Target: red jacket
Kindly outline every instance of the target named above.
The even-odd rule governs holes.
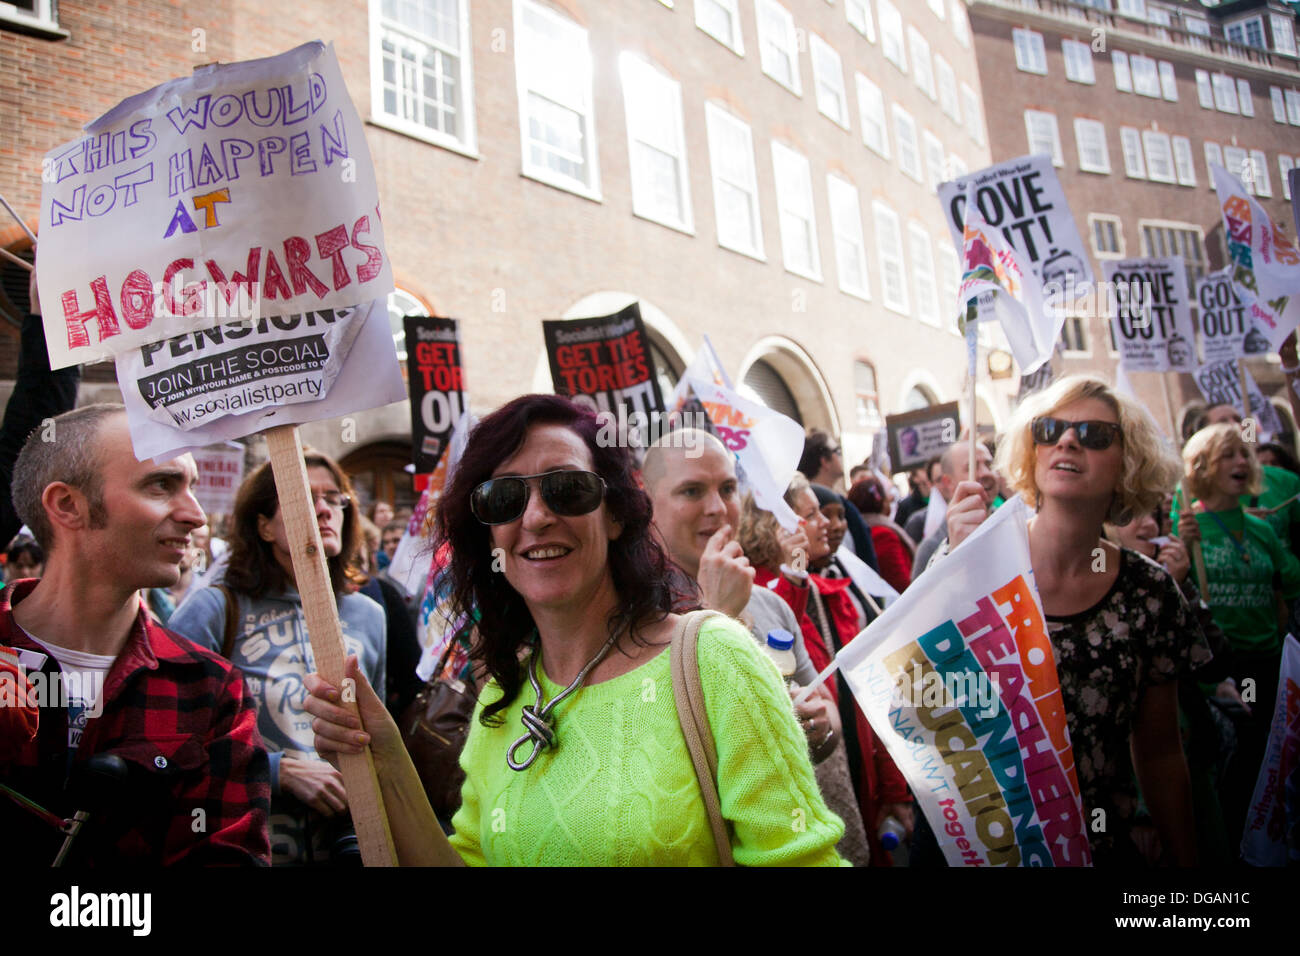
[[[68,759],[68,715],[63,700],[43,700],[37,737],[0,762],[0,781],[59,817],[70,818],[78,807],[63,786],[91,756],[112,753],[122,758],[128,769],[126,781],[117,788],[113,803],[91,817],[74,844],[68,864],[105,866],[156,865],[270,865],[268,822],[270,790],[268,757],[256,727],[256,706],[248,696],[240,672],[223,659],[153,622],[142,607],[125,645],[113,663],[101,690],[100,714],[89,719],[70,765]],[[6,856],[30,865],[49,866],[63,837],[0,794],[0,832],[6,833]],[[0,644],[47,653],[14,622],[9,599],[18,604],[39,582],[19,581],[0,598]],[[41,669],[48,686],[60,672],[58,662],[50,655]]]

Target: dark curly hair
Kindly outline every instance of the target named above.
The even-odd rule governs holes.
[[[878,477],[874,475],[870,475],[851,486],[846,498],[864,515],[871,514],[888,514],[888,496],[886,490]]]
[[[484,708],[480,722],[489,727],[503,722],[498,713],[511,705],[525,680],[518,653],[536,627],[528,607],[503,574],[494,570],[490,530],[473,516],[469,503],[473,490],[522,447],[528,429],[536,425],[562,425],[580,436],[592,455],[594,472],[604,479],[607,489],[604,503],[611,517],[623,527],[618,538],[610,543],[607,559],[619,605],[607,622],[608,634],[625,628],[635,642],[638,626],[661,620],[673,610],[678,577],[651,531],[652,503],[638,481],[630,450],[597,440],[601,427],[595,413],[560,396],[536,394],[518,397],[485,418],[471,432],[465,450],[439,503],[435,541],[449,543],[452,616],[479,614],[477,637],[470,652],[474,659],[482,661],[503,692],[500,700]]]

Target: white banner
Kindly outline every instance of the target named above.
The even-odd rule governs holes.
[[[222,441],[245,436],[279,425],[298,424],[341,416],[401,401],[407,398],[407,388],[401,377],[389,322],[386,300],[380,299],[357,308],[353,320],[361,325],[341,370],[323,399],[265,407],[257,411],[230,414],[209,418],[187,430],[151,418],[148,405],[128,380],[120,379],[136,456],[141,460],[148,458],[165,459]]]
[[[837,660],[856,700],[911,787],[951,866],[1088,866],[1091,857],[1058,677],[1030,562],[1025,504],[1017,497],[1000,508],[933,570],[919,577],[889,609],[841,650]]]
[[[1202,362],[1209,364],[1272,351],[1267,337],[1258,326],[1236,289],[1231,277],[1231,269],[1225,269],[1205,275],[1197,285],[1196,300],[1199,311],[1199,327]]]
[[[233,513],[235,499],[243,478],[245,453],[245,448],[236,442],[226,442],[192,452],[198,469],[199,480],[195,488],[195,497],[208,515]]]
[[[1195,335],[1187,286],[1185,266],[1182,257],[1168,257],[1104,261],[1103,268],[1108,289],[1112,290],[1110,320],[1120,355],[1120,362],[1127,372],[1155,372],[1176,371],[1192,373],[1197,369]]]
[[[1280,867],[1300,862],[1300,850],[1288,847],[1288,839],[1300,824],[1288,811],[1288,784],[1294,784],[1300,759],[1300,645],[1295,636],[1288,634],[1283,645],[1277,695],[1266,752],[1259,771],[1243,833],[1241,850],[1244,861],[1253,866]]]
[[[142,345],[238,319],[351,306],[385,296],[394,288],[378,211],[378,191],[362,124],[345,85],[332,47],[313,41],[271,58],[197,68],[194,73],[128,98],[85,128],[87,135],[46,154],[40,215],[41,263],[38,275],[51,365],[55,369],[137,349]]]

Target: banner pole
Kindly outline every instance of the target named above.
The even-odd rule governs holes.
[[[978,324],[970,320],[969,312],[966,330],[969,386],[970,420],[968,480],[974,480],[977,472],[976,457],[977,427],[977,399],[976,390],[977,368],[977,336]]]
[[[34,268],[33,264],[26,261],[2,248],[0,248],[0,256],[9,261],[23,268],[29,272],[33,272]]]
[[[1169,380],[1170,374],[1178,374],[1167,372],[1165,373],[1160,373],[1162,380],[1162,393],[1167,414],[1170,424],[1170,428],[1169,435],[1176,445],[1180,445],[1180,437],[1172,402],[1169,393],[1170,382]]]
[[[1208,583],[1201,544],[1199,540],[1192,543],[1190,550],[1201,594],[1202,601],[1208,601]],[[1175,491],[1179,507],[1180,520],[1196,520],[1194,515],[1189,512],[1187,499],[1180,482]]]
[[[0,194],[0,202],[15,220],[32,242],[34,245],[37,241],[37,237],[13,208],[4,197]]]
[[[356,714],[355,693],[349,696],[343,687],[345,654],[334,591],[331,584],[314,509],[302,447],[297,426],[285,425],[266,429],[265,434],[283,520],[289,540],[297,590],[301,597],[308,635],[317,669],[324,679],[343,692],[343,704]],[[372,752],[367,748],[362,754],[338,754],[338,766],[342,776],[363,862],[368,866],[397,866],[396,853],[376,774]]]
[[[1248,387],[1248,377],[1244,359],[1240,356],[1237,360],[1239,379],[1239,383],[1242,397],[1243,409],[1243,419],[1250,419],[1252,415],[1251,399]]]

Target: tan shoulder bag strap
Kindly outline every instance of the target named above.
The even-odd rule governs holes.
[[[670,661],[674,696],[678,717],[699,784],[721,865],[734,866],[729,833],[721,812],[717,783],[717,753],[711,726],[708,719],[700,677],[697,647],[700,629],[704,622],[718,612],[705,610],[683,615],[681,624],[675,631],[670,651]]]
[[[239,616],[236,598],[232,589],[223,584],[216,585],[222,594],[225,602],[225,626],[221,654],[225,659],[230,660],[239,627]]]

